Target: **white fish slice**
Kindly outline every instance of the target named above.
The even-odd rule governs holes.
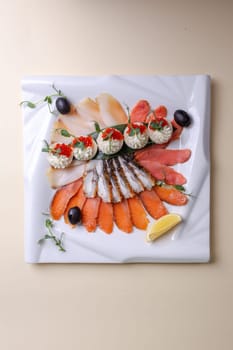
[[[111,161],[106,160],[106,167],[109,177],[111,185],[112,195],[112,199],[113,203],[117,203],[121,202],[122,198],[121,192],[120,192],[118,184],[115,173],[114,172],[114,168],[112,165]]]
[[[47,174],[48,179],[51,187],[55,189],[61,187],[70,183],[82,177],[85,169],[85,164],[81,164],[81,165],[69,167],[64,169],[55,169],[51,167],[48,169]]]
[[[144,187],[148,190],[151,190],[152,188],[155,184],[155,180],[148,172],[144,171],[141,167],[136,165],[134,162],[130,161],[128,163],[129,166],[132,170],[136,176],[140,181]]]
[[[124,173],[125,177],[126,177],[129,184],[132,189],[135,193],[139,193],[143,191],[144,189],[144,187],[142,185],[141,181],[137,179],[137,177],[133,171],[128,165],[128,164],[122,157],[118,157],[119,161]]]
[[[77,113],[78,111],[79,116],[85,120],[92,121],[90,122],[97,121],[101,128],[107,127],[103,120],[101,116],[99,107],[98,103],[90,98],[84,98],[76,105]]]
[[[99,197],[105,202],[112,202],[112,197],[111,184],[107,173],[104,168],[104,163],[103,161],[99,161],[97,164],[96,169],[98,177],[97,192]]]
[[[92,198],[96,197],[97,191],[97,184],[98,178],[96,170],[96,168],[85,173],[83,179],[83,187],[84,193],[88,198]]]
[[[127,198],[131,198],[135,195],[134,194],[128,183],[122,173],[122,169],[121,169],[117,160],[117,158],[112,159],[112,163],[114,167],[114,173],[115,173],[119,188],[120,191],[123,197],[127,199]]]
[[[123,108],[119,102],[112,96],[106,93],[102,93],[96,97],[96,100],[99,106],[100,113],[102,118],[105,125],[110,126],[116,125],[119,124],[124,124],[128,122],[128,119],[126,114]]]

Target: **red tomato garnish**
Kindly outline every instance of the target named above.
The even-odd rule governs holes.
[[[72,143],[73,146],[75,146],[75,144],[82,142],[83,142],[83,143],[86,148],[88,147],[92,147],[93,143],[93,140],[91,136],[81,136],[79,137],[74,139]]]
[[[114,140],[123,140],[124,137],[123,136],[121,132],[114,128],[107,128],[103,131],[102,136],[103,140],[110,138]]]
[[[167,116],[167,108],[165,106],[161,105],[160,106],[156,108],[154,112],[155,112],[155,114],[158,119],[162,118],[166,118]]]
[[[70,146],[63,143],[61,144],[56,144],[54,148],[54,151],[58,151],[56,152],[60,155],[66,156],[68,158],[71,156],[72,152],[72,150]]]
[[[139,129],[141,134],[143,134],[145,132],[146,128],[146,126],[145,125],[140,123],[140,124],[135,123],[132,123],[128,124],[127,134],[128,132],[128,134],[130,133],[132,129]]]

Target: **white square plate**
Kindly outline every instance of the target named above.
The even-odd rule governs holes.
[[[81,226],[75,229],[71,229],[61,220],[55,224],[55,228],[58,232],[65,231],[64,244],[66,252],[60,252],[50,240],[41,245],[36,242],[45,234],[45,218],[41,213],[47,211],[54,191],[50,188],[45,174],[48,166],[45,155],[41,152],[42,140],[48,139],[55,117],[50,114],[46,105],[41,103],[35,110],[23,106],[24,130],[24,168],[25,190],[25,261],[31,263],[46,263],[50,262],[61,263],[121,263],[144,262],[208,262],[210,257],[209,236],[209,191],[210,187],[209,168],[210,88],[210,77],[205,75],[191,76],[112,76],[90,77],[68,77],[60,76],[28,77],[22,80],[22,93],[23,100],[37,101],[46,96],[51,94],[51,87],[53,83],[74,103],[87,96],[94,98],[101,92],[108,92],[118,99],[121,103],[126,103],[131,107],[140,99],[147,99],[152,106],[165,105],[168,110],[168,118],[172,119],[175,109],[185,109],[192,117],[193,123],[189,128],[185,128],[180,139],[170,144],[169,148],[183,149],[188,148],[192,150],[192,155],[188,162],[173,167],[183,174],[187,179],[186,191],[194,195],[186,206],[178,207],[166,205],[169,211],[180,214],[184,221],[172,231],[151,244],[145,242],[145,232],[135,229],[133,233],[129,235],[121,232],[115,227],[112,235],[107,235],[98,228],[95,233],[90,234]]]

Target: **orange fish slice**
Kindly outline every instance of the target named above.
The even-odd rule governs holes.
[[[139,229],[145,230],[147,228],[149,221],[147,218],[146,213],[138,197],[134,196],[136,197],[130,198],[128,199],[128,203],[130,211],[133,224],[133,225]]]
[[[65,211],[64,215],[64,219],[67,224],[70,224],[68,217],[68,213],[70,209],[74,207],[79,207],[81,211],[86,200],[86,198],[83,191],[83,187],[81,187],[78,191],[70,200]],[[70,225],[73,227],[75,227],[75,225]]]
[[[140,193],[140,199],[141,199],[144,206],[148,212],[153,218],[157,219],[164,215],[168,213],[166,208],[156,193],[152,189],[151,191],[147,190]]]
[[[108,203],[101,201],[99,209],[98,220],[98,224],[101,229],[102,230],[106,233],[111,234],[113,229],[113,207],[111,203]]]
[[[59,220],[64,213],[70,199],[77,193],[80,188],[82,184],[82,180],[80,179],[76,181],[64,186],[58,190],[56,192],[52,200],[50,207],[50,211],[51,217],[55,220]]]
[[[100,198],[87,198],[82,210],[82,222],[84,226],[87,230],[88,232],[92,232],[95,231],[97,224],[97,219],[99,210],[100,202],[101,201]]]
[[[184,205],[188,202],[188,200],[187,196],[183,193],[174,188],[161,186],[156,186],[155,185],[154,190],[161,200],[173,205],[179,205],[177,206]]]
[[[133,228],[132,222],[131,220],[130,213],[127,201],[125,198],[122,202],[113,204],[114,217],[116,224],[120,230],[121,230],[127,233],[131,233]]]

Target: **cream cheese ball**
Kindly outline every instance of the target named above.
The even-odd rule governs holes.
[[[97,143],[99,148],[104,154],[111,155],[116,153],[119,152],[123,145],[124,138],[122,134],[119,130],[109,127],[111,128],[107,128],[100,132],[97,139]]]
[[[71,146],[63,143],[59,144],[60,143],[56,143],[51,146],[50,147],[48,154],[48,160],[50,164],[53,168],[60,168],[62,169],[68,167],[71,163],[73,159],[73,152]]]
[[[147,128],[144,124],[139,122],[134,122],[136,123],[129,123],[124,132],[124,140],[128,147],[132,148],[133,149],[139,149],[144,148],[148,141],[148,135]]]
[[[90,136],[80,136],[76,138],[75,138],[72,143],[73,152],[75,159],[82,161],[86,161],[92,159],[96,155],[97,151],[97,145],[94,139]]]
[[[161,119],[155,119],[151,120],[148,126],[148,133],[150,138],[154,143],[158,144],[162,144],[168,142],[171,137],[173,132],[173,128],[171,122],[164,118],[159,118]]]

